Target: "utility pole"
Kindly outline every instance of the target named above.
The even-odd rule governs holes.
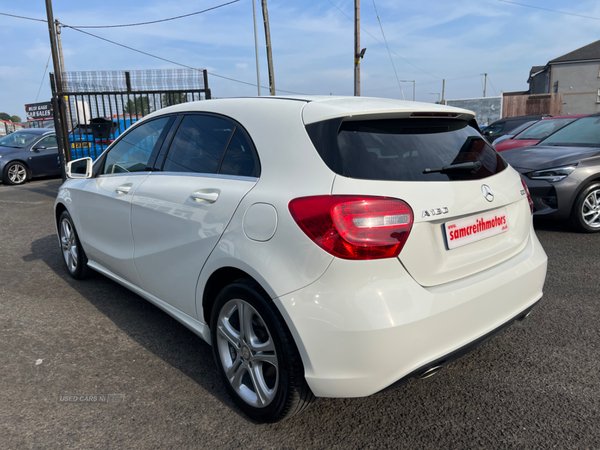
[[[262,8],[264,24],[265,29],[266,45],[269,78],[270,94],[272,96],[276,95],[275,85],[273,64],[272,53],[272,49],[270,35],[270,31],[268,15],[267,4],[266,0],[262,0]]]
[[[487,78],[488,74],[486,73],[484,73],[484,88],[483,95],[484,99],[486,97],[487,85]]]
[[[441,104],[445,104],[445,79],[443,79],[442,89]]]
[[[64,79],[66,70],[65,68],[64,59],[62,48],[61,30],[61,26],[60,21],[57,19],[55,20],[56,32],[57,48],[59,60],[61,75],[61,83]]]
[[[257,30],[256,13],[255,0],[252,0],[253,16],[254,26],[255,48],[256,60],[257,82],[258,92],[258,96],[261,96],[260,75],[259,62],[259,54],[258,45]]]
[[[354,56],[355,54],[354,63],[354,96],[361,96],[360,89],[360,52],[361,54],[360,45],[360,0],[354,0],[355,5],[354,9],[355,13],[354,30]]]
[[[63,87],[66,87],[66,81],[64,81],[66,77],[66,70],[64,60],[62,45],[62,40],[61,36],[62,32],[61,22],[56,18],[55,23],[57,43],[57,48],[59,59],[61,75],[61,82],[63,82]],[[70,114],[69,104],[66,102],[65,107],[67,116],[71,115]],[[67,121],[66,125],[69,132],[71,131],[71,121]],[[64,98],[67,100],[67,97]]]
[[[417,100],[416,99],[416,80],[399,80],[399,82],[409,82],[413,83],[413,101]]]
[[[55,127],[59,149],[59,158],[61,165],[61,169],[63,180],[66,179],[65,169],[67,160],[70,159],[65,142],[68,138],[68,132],[66,128],[66,116],[63,103],[63,99],[57,94],[53,99],[55,119]],[[47,15],[47,21],[49,34],[55,81],[55,88],[57,92],[62,93],[62,77],[57,47],[57,43],[55,33],[55,23],[53,15],[52,0],[45,0]]]

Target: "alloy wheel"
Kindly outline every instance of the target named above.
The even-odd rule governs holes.
[[[589,227],[596,228],[600,228],[600,189],[596,189],[588,193],[582,204],[581,214],[584,221]]]
[[[234,390],[241,399],[249,405],[258,408],[263,408],[270,404],[276,396],[279,377],[279,365],[273,339],[263,319],[256,309],[247,302],[240,299],[232,299],[224,305],[218,316],[216,333],[219,358],[226,377]]]
[[[78,257],[77,246],[77,242],[72,224],[66,217],[62,219],[60,229],[60,240],[63,257],[68,269],[72,273],[76,273]]]
[[[22,164],[16,163],[8,167],[8,178],[12,184],[21,184],[25,182],[27,174],[26,168]]]

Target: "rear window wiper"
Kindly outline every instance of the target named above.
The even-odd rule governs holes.
[[[470,162],[455,164],[438,168],[430,169],[432,168],[425,168],[422,172],[423,174],[436,173],[447,173],[465,171],[470,171],[473,173],[480,169],[482,165],[480,161]]]

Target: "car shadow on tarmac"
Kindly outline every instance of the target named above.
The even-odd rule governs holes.
[[[67,282],[69,286],[130,337],[149,351],[187,376],[244,419],[253,422],[237,408],[223,387],[214,362],[211,347],[199,337],[159,308],[115,282],[92,270],[89,278],[84,280],[74,280],[69,276],[62,260],[55,234],[31,242],[31,254],[22,257],[25,262],[41,259],[58,277]],[[74,301],[80,301],[79,296],[73,295]],[[71,295],[65,291],[66,296]]]
[[[577,233],[571,229],[566,221],[560,221],[534,217],[534,229],[537,231],[551,231],[556,232]]]
[[[18,185],[16,186],[4,183],[0,178],[0,189],[5,189],[9,188],[20,189],[39,194],[55,199],[57,195],[57,189],[60,184],[50,183],[52,184],[39,183],[37,182],[51,181],[58,178],[55,176],[51,176],[47,177],[40,177],[36,178],[33,183],[30,181],[22,185]],[[62,182],[59,178],[57,181]]]

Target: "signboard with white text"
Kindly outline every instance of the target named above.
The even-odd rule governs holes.
[[[25,105],[25,108],[27,117],[27,121],[36,121],[53,120],[53,115],[52,106],[51,102],[42,102],[40,103],[36,103]]]

